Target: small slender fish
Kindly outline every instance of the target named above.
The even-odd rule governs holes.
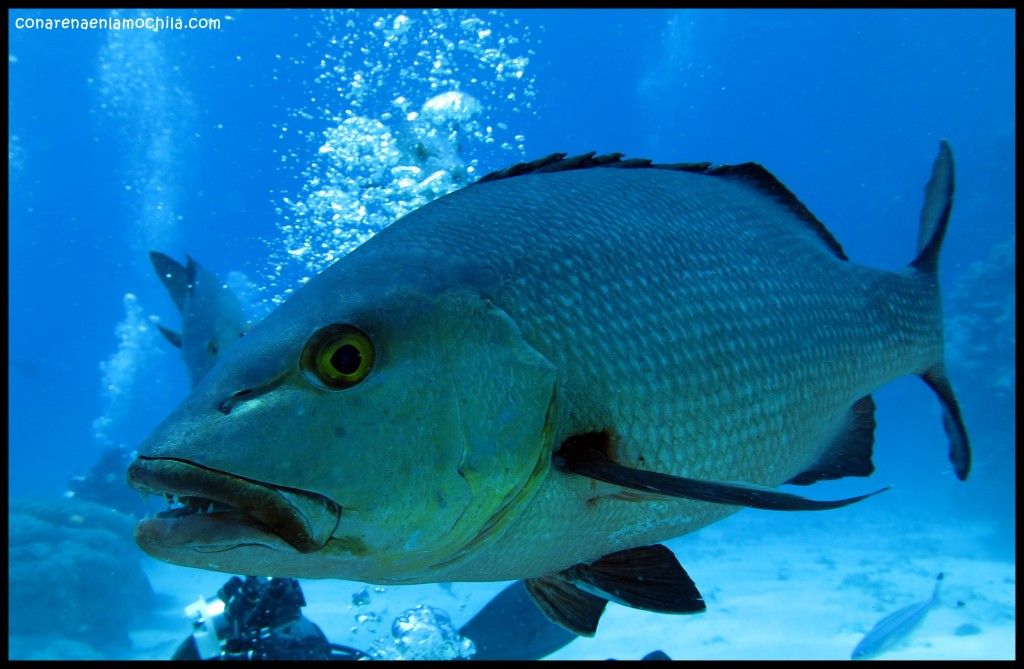
[[[931,597],[927,600],[908,605],[880,620],[868,633],[855,648],[851,656],[853,660],[870,659],[890,649],[902,641],[914,630],[927,614],[939,601],[939,589],[944,574],[939,573]]]

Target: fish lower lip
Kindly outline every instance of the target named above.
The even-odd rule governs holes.
[[[314,493],[271,485],[239,477],[184,461],[170,458],[152,458],[139,456],[128,469],[128,484],[145,493],[176,496],[187,502],[186,509],[167,512],[158,516],[158,520],[189,519],[188,528],[204,521],[214,522],[218,517],[232,517],[236,526],[243,520],[263,532],[275,535],[302,553],[313,552],[323,547],[332,535],[340,519],[341,508],[330,499]]]

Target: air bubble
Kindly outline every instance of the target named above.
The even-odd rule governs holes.
[[[336,10],[326,11],[312,48],[323,48],[320,58],[314,60],[304,97],[309,106],[292,111],[289,118],[303,129],[290,132],[287,124],[280,128],[282,140],[298,134],[311,145],[282,151],[282,165],[306,165],[299,175],[300,183],[281,206],[280,237],[272,251],[272,264],[276,266],[274,292],[297,280],[281,273],[316,274],[403,215],[469,183],[479,171],[471,166],[479,163],[496,170],[523,159],[524,134],[516,131],[522,115],[511,103],[534,95],[532,78],[522,76],[529,61],[530,30],[525,26],[515,26],[500,13],[445,9],[396,11]]]

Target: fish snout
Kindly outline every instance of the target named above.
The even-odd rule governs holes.
[[[192,532],[204,519],[212,523],[229,520],[237,524],[250,526],[254,534],[265,533],[274,534],[300,552],[307,553],[321,549],[331,537],[340,520],[342,508],[333,501],[319,494],[267,484],[173,459],[138,456],[129,467],[127,477],[128,484],[143,493],[164,495],[172,508],[140,523],[138,531],[139,539],[174,536],[173,528],[177,525]],[[182,542],[179,535],[174,541]]]

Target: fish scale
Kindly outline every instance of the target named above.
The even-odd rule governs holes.
[[[941,324],[929,280],[916,275],[896,276],[840,260],[790,210],[746,184],[698,174],[605,168],[523,176],[468,188],[406,218],[405,225],[389,228],[387,254],[429,252],[497,274],[497,289],[478,288],[517,322],[526,341],[557,366],[560,390],[573,405],[560,428],[560,435],[611,428],[618,437],[617,458],[633,467],[693,477],[777,485],[815,461],[852,402],[895,377],[921,370],[941,355]],[[588,494],[565,483],[544,488],[499,541],[473,561],[492,569],[500,555],[528,537],[558,537],[558,541],[532,543],[530,558],[543,574],[578,561],[580,550],[592,558],[632,545],[662,541],[716,520],[737,509],[687,501],[606,503],[581,508],[578,497]],[[887,324],[866,313],[877,281],[886,284],[885,301],[897,319]],[[593,527],[625,528],[606,539]]]

